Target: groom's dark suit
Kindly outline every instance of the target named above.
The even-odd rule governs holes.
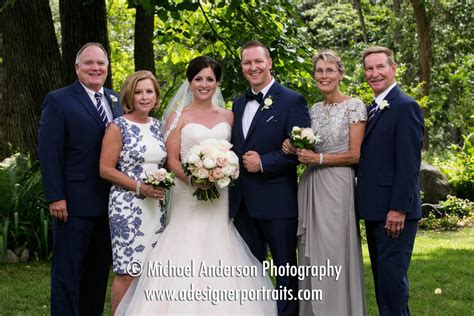
[[[296,234],[298,213],[297,208],[297,180],[296,167],[298,163],[296,156],[289,156],[284,154],[281,149],[283,141],[287,138],[293,126],[310,127],[310,119],[304,98],[295,92],[281,85],[275,81],[263,99],[271,97],[272,102],[271,108],[263,109],[264,102],[261,103],[251,123],[246,137],[244,137],[242,126],[242,119],[247,101],[245,95],[238,97],[233,103],[234,121],[231,140],[233,148],[240,160],[240,174],[236,186],[230,187],[230,216],[234,218],[234,223],[255,256],[261,261],[266,259],[267,252],[266,243],[269,245],[275,265],[296,265]],[[243,167],[242,156],[248,151],[256,151],[260,156],[263,172],[250,173]],[[279,315],[292,315],[298,311],[298,301],[284,301],[278,302]],[[289,277],[277,277],[276,289],[281,285],[291,289],[295,296],[297,289],[297,279]]]
[[[81,83],[77,81],[71,85],[48,94],[44,101],[39,130],[39,157],[47,203],[66,199],[68,216],[67,223],[53,219],[53,253],[51,279],[51,314],[56,315],[98,315],[102,312],[111,258],[110,233],[108,223],[108,208],[109,184],[99,177],[99,162],[102,140],[106,126],[99,116],[95,106]],[[117,102],[119,98],[115,92],[104,88],[104,92],[113,114],[114,118],[124,114],[119,104],[110,99],[111,94]]]
[[[411,98],[402,92],[398,86],[394,86],[385,98],[389,107],[377,111],[375,115],[367,124],[365,135],[361,148],[360,162],[358,167],[357,184],[358,211],[361,218],[365,219],[368,244],[375,284],[377,304],[381,315],[409,315],[407,303],[408,299],[408,286],[407,272],[412,252],[417,228],[418,220],[421,216],[420,201],[419,172],[423,137],[423,118],[419,105]],[[405,226],[399,237],[391,239],[387,234],[384,227],[388,210],[394,210],[406,213]]]

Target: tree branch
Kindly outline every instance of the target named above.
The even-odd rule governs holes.
[[[240,58],[240,57],[236,55],[229,45],[226,42],[218,33],[214,28],[211,23],[206,14],[203,7],[202,6],[201,1],[198,1],[199,5],[200,8],[208,24],[213,32],[224,45],[229,53],[235,58],[241,59]]]

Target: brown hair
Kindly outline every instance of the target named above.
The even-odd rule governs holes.
[[[362,59],[364,65],[365,67],[365,58],[369,55],[377,53],[383,53],[387,56],[388,62],[391,65],[395,64],[394,55],[393,51],[390,49],[386,47],[380,46],[373,46],[368,48],[363,52]]]
[[[314,70],[315,72],[316,68],[317,61],[322,60],[326,62],[334,63],[337,67],[340,72],[344,74],[344,66],[341,59],[338,55],[334,50],[326,49],[321,51],[313,57],[312,62],[313,68],[313,72]]]
[[[242,58],[242,54],[245,49],[256,47],[261,47],[264,49],[266,57],[269,58],[271,58],[269,50],[264,44],[257,40],[250,40],[243,45],[241,49],[241,56]]]
[[[125,113],[131,113],[134,109],[134,93],[138,82],[144,80],[148,79],[152,81],[155,90],[156,96],[156,103],[155,108],[159,107],[160,101],[159,103],[160,92],[159,85],[156,78],[150,71],[144,70],[140,70],[128,76],[122,86],[120,97],[122,107]]]

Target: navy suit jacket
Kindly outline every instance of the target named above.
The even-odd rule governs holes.
[[[106,127],[98,114],[93,103],[82,85],[77,80],[71,85],[54,91],[48,94],[44,100],[39,129],[39,157],[47,203],[66,199],[68,216],[98,216],[108,214],[108,200],[110,185],[99,176],[99,163],[102,141]],[[118,101],[120,96],[111,90],[104,88],[104,92],[115,118],[124,113]],[[115,96],[116,102],[112,102],[111,95]]]
[[[231,186],[229,191],[230,207],[230,216],[234,217],[239,209],[241,203],[245,202],[250,215],[254,218],[265,219],[272,219],[293,218],[297,217],[297,180],[296,167],[298,163],[296,156],[290,156],[283,153],[281,149],[283,141],[287,138],[293,126],[310,127],[310,119],[305,99],[299,94],[281,85],[275,81],[263,99],[271,96],[273,102],[271,108],[262,110],[263,101],[252,120],[246,139],[244,137],[242,127],[242,118],[246,104],[245,95],[240,96],[234,100],[233,106],[234,118],[231,141],[233,145],[233,149],[240,161],[240,175],[235,186]],[[264,172],[250,173],[243,167],[242,156],[250,149],[259,153]]]
[[[421,209],[419,179],[424,124],[421,110],[417,102],[402,92],[396,85],[384,99],[389,103],[389,107],[378,111],[367,125],[364,139],[361,148],[361,155],[358,168],[357,183],[357,189],[358,211],[361,218],[371,221],[385,221],[387,212],[391,210],[406,212],[406,219],[419,219],[421,215]]]

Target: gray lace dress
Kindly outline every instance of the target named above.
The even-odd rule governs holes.
[[[166,223],[166,214],[164,208],[161,208],[158,200],[145,197],[115,185],[111,187],[109,201],[109,219],[112,243],[113,267],[114,272],[118,274],[126,274],[128,262],[137,261],[143,262],[158,238],[158,234],[162,232]],[[149,123],[140,124],[121,117],[114,120],[120,129],[122,140],[122,147],[117,165],[117,169],[135,180],[141,180],[145,177],[145,173],[159,169],[166,160],[167,155],[161,132],[161,123],[153,117]]]
[[[322,290],[320,300],[308,301],[300,301],[300,315],[349,315],[353,316],[366,315],[360,238],[355,210],[355,174],[353,168],[349,166],[338,166],[338,167],[311,165],[305,171],[300,180],[298,192],[298,205],[299,209],[298,224],[298,230],[299,264],[306,266],[340,266],[340,274],[321,278],[308,276],[299,283],[299,289]],[[310,110],[313,131],[321,137],[322,141],[316,145],[315,150],[319,153],[331,153],[344,152],[349,149],[349,124],[367,120],[366,108],[361,100],[353,98],[338,104],[326,105],[322,102],[316,103]]]

